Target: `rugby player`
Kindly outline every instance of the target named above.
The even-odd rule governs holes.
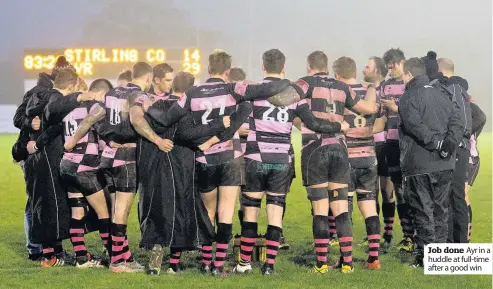
[[[329,269],[327,262],[327,256],[329,237],[329,221],[328,216],[329,206],[334,215],[337,233],[340,244],[341,259],[332,268],[340,268],[341,272],[348,273],[353,271],[352,258],[352,229],[348,212],[348,187],[350,170],[347,150],[343,135],[339,133],[319,134],[302,125],[302,140],[303,144],[302,157],[302,171],[303,183],[307,190],[308,197],[312,204],[313,220],[313,233],[315,241],[315,249],[317,257],[317,262],[312,271],[316,273],[327,273]],[[349,86],[328,76],[328,60],[326,54],[321,51],[315,51],[307,57],[307,71],[309,76],[302,78],[297,84],[307,89],[306,97],[311,110],[318,117],[342,123],[344,118],[344,108],[352,108],[359,113],[372,114],[377,112],[375,88],[370,84],[367,90],[366,100],[362,100]]]
[[[77,144],[72,151],[64,153],[60,166],[60,179],[67,191],[72,214],[70,221],[70,236],[76,257],[76,268],[102,268],[101,260],[95,257],[87,251],[84,238],[88,208],[88,204],[96,211],[99,221],[99,232],[105,248],[107,248],[108,244],[110,222],[108,208],[103,190],[104,182],[99,166],[100,159],[99,155],[98,136],[92,128]],[[91,93],[73,94],[67,97],[59,97],[50,101],[46,108],[46,117],[48,122],[56,124],[62,122],[65,141],[69,141],[77,129],[78,125],[89,113],[91,108],[96,105],[96,101],[101,101],[104,94],[113,88],[110,82],[105,79],[99,79],[94,81],[89,89]]]
[[[152,94],[159,95],[168,95],[171,91],[172,87],[172,83],[174,76],[174,70],[169,64],[165,63],[154,65],[153,70],[153,77],[152,86],[148,92]]]
[[[404,198],[402,187],[402,174],[400,164],[400,155],[398,125],[399,125],[398,101],[405,91],[405,85],[403,81],[403,65],[405,61],[404,53],[399,49],[392,49],[384,53],[383,59],[389,71],[390,78],[381,84],[381,101],[384,106],[384,114],[387,118],[386,139],[385,149],[389,175],[393,184],[395,193],[397,210],[399,217],[403,233],[403,238],[398,245],[398,249],[402,251],[409,252],[413,252],[413,239],[414,231],[411,218],[409,214],[409,207]]]
[[[383,242],[381,246],[383,252],[386,253],[390,249],[393,235],[393,225],[395,213],[395,199],[393,193],[393,185],[388,175],[387,162],[385,152],[385,146],[386,134],[385,130],[386,118],[383,114],[383,107],[381,104],[378,117],[375,121],[373,129],[377,162],[377,171],[379,178],[375,186],[375,192],[377,192],[377,213],[379,213],[378,192],[380,190],[382,197],[382,211],[384,222]],[[365,82],[373,83],[375,85],[377,92],[377,99],[380,99],[381,93],[381,85],[385,78],[388,72],[385,62],[379,57],[374,56],[369,59],[363,71],[364,79]]]
[[[139,135],[134,135],[130,140],[122,141],[114,138],[110,141],[121,144],[121,147],[111,147],[109,142],[105,148],[101,158],[101,166],[111,178],[116,192],[112,198],[114,200],[111,230],[111,241],[112,245],[110,270],[114,272],[127,272],[131,273],[144,271],[144,267],[135,261],[128,246],[128,241],[126,236],[128,217],[135,195],[137,188],[136,161],[136,142]],[[158,146],[161,150],[168,151],[172,150],[172,142],[161,138],[155,134],[143,117],[143,113],[139,115],[132,113],[139,104],[135,101],[135,97],[141,95],[150,88],[152,80],[152,68],[148,63],[139,62],[134,65],[132,70],[133,80],[125,87],[118,87],[105,94],[104,105],[96,105],[91,112],[80,124],[72,139],[65,144],[66,150],[71,150],[80,139],[88,132],[92,125],[101,120],[113,127],[116,136],[119,130],[131,130],[130,122],[136,132]]]
[[[130,70],[126,70],[122,72],[121,72],[117,80],[117,86],[120,87],[126,87],[128,83],[130,83],[132,80],[132,71]]]
[[[319,132],[328,133],[341,132],[341,126],[340,122],[333,122],[323,119],[317,119],[310,110],[306,100],[283,107],[277,107],[264,100],[256,100],[252,102],[253,110],[250,119],[250,127],[245,155],[246,182],[242,190],[241,202],[245,209],[245,219],[242,226],[241,243],[241,259],[233,271],[239,273],[246,273],[252,270],[250,262],[253,248],[256,242],[258,227],[257,219],[262,199],[266,194],[268,224],[266,233],[267,261],[262,268],[261,272],[265,275],[270,275],[274,273],[274,263],[279,249],[282,232],[282,219],[285,202],[285,197],[289,190],[292,175],[291,137],[291,131],[294,119],[298,117],[311,129]],[[285,67],[285,55],[277,49],[270,49],[263,54],[263,60],[264,82],[274,82],[282,80]]]
[[[352,220],[353,195],[357,193],[357,200],[359,209],[365,219],[366,228],[369,251],[366,267],[372,270],[379,270],[381,266],[378,257],[380,242],[380,223],[376,208],[376,204],[377,194],[375,185],[378,179],[377,168],[377,162],[375,150],[375,143],[373,137],[375,119],[380,115],[374,114],[361,114],[347,108],[344,111],[344,121],[350,124],[350,128],[345,132],[350,166],[350,176],[348,192],[348,201],[349,215]],[[351,57],[342,57],[333,62],[333,69],[336,79],[346,84],[363,100],[366,94],[366,87],[356,81],[356,63]],[[380,104],[377,100],[378,111],[380,111]],[[383,126],[380,127],[381,131],[383,131]]]

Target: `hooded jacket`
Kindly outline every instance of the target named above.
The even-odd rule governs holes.
[[[404,177],[442,171],[451,170],[455,169],[455,152],[451,157],[444,159],[439,156],[440,143],[446,138],[458,145],[462,139],[464,128],[459,115],[459,106],[451,101],[450,92],[444,89],[440,89],[429,85],[429,78],[424,75],[413,78],[406,86],[406,90],[399,103],[399,113],[401,121],[399,126],[401,161],[401,166]]]

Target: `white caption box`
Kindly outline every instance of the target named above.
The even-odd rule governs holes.
[[[430,244],[425,246],[424,263],[424,273],[427,275],[491,275],[493,272],[492,262],[493,256],[493,244],[446,244]]]

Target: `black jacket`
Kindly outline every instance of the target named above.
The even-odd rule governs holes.
[[[401,166],[404,177],[409,176],[448,170],[453,170],[455,167],[455,153],[450,157],[446,159],[441,158],[438,151],[440,142],[446,138],[458,145],[461,141],[463,136],[464,126],[460,118],[459,109],[458,104],[451,101],[450,93],[445,88],[441,89],[429,85],[429,80],[427,76],[421,76],[413,78],[406,86],[406,90],[399,103],[399,113],[401,121],[399,129],[400,138]]]
[[[465,149],[469,149],[469,140],[472,134],[472,117],[470,103],[471,98],[467,92],[468,85],[466,80],[460,77],[456,76],[449,78],[442,75],[430,84],[432,84],[436,87],[435,82],[438,81],[440,85],[445,86],[450,93],[451,100],[455,102],[459,105],[459,115],[462,122],[464,126],[462,139],[459,145]]]

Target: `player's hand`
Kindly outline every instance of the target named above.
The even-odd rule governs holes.
[[[66,141],[64,145],[64,149],[68,152],[72,151],[76,144],[73,140],[68,140],[70,141]]]
[[[31,127],[34,131],[38,131],[40,128],[40,126],[41,122],[39,117],[37,116],[35,117],[34,117],[31,123]]]
[[[230,126],[230,116],[224,116],[223,119],[223,124],[225,128],[229,128]]]
[[[345,133],[349,130],[350,126],[349,123],[348,123],[345,121],[344,120],[341,124],[341,131]]]
[[[122,145],[113,141],[112,142],[111,140],[109,144],[111,148],[118,148],[122,147]]]
[[[212,146],[209,140],[204,143],[198,146],[198,147],[201,151],[205,151],[211,147]]]
[[[27,150],[29,154],[33,154],[37,152],[37,148],[35,146],[36,142],[34,141],[29,141],[27,145]]]
[[[96,94],[94,100],[99,101],[97,102],[102,102],[104,100],[105,94],[102,90],[101,92],[94,93]]]
[[[173,145],[174,146],[172,141],[168,139],[164,139],[160,138],[156,141],[156,144],[160,150],[164,151],[165,152],[169,152],[173,149]]]
[[[142,106],[145,112],[147,112],[150,106],[152,106],[154,102],[151,98],[148,98],[143,101],[143,106]]]
[[[77,101],[79,102],[90,101],[95,100],[95,99],[97,95],[96,93],[89,91],[90,92],[86,92],[79,94],[78,98],[77,96]]]
[[[398,107],[395,101],[396,100],[390,99],[392,100],[382,99],[381,100],[382,104],[383,104],[390,110],[394,112],[398,112]]]

